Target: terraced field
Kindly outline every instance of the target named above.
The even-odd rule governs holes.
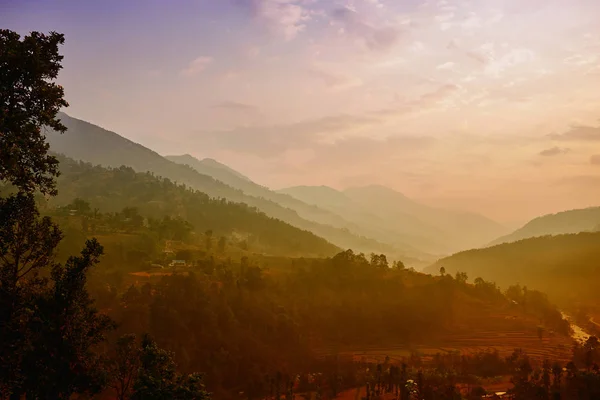
[[[437,353],[444,353],[457,352],[463,354],[472,354],[478,352],[490,350],[496,350],[503,356],[508,356],[517,348],[523,349],[533,360],[540,361],[546,358],[563,361],[570,360],[572,347],[575,342],[572,338],[552,333],[544,334],[540,341],[534,321],[522,319],[515,319],[511,316],[499,316],[485,321],[485,327],[473,329],[461,329],[441,336],[437,339],[419,343],[383,343],[379,345],[372,345],[356,347],[339,347],[327,346],[317,349],[318,354],[324,356],[336,353],[345,356],[351,356],[358,360],[379,361],[388,356],[393,360],[400,361],[415,352],[422,356],[424,362]],[[468,325],[478,327],[484,325],[482,320],[481,324],[475,323]]]

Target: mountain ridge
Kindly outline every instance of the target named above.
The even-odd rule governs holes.
[[[561,211],[556,213],[543,215],[535,218],[528,222],[520,228],[507,235],[502,236],[489,243],[488,246],[493,246],[498,244],[515,242],[524,239],[549,235],[572,234],[582,232],[599,230],[600,226],[600,207],[589,207],[587,208]]]
[[[392,189],[381,185],[371,185],[362,187],[354,187],[339,191],[329,187],[319,186],[299,186],[281,189],[280,192],[290,194],[306,202],[316,204],[322,208],[332,211],[353,222],[365,225],[382,230],[411,238],[406,240],[417,247],[430,250],[435,248],[439,254],[450,254],[459,250],[485,245],[499,233],[507,231],[500,224],[486,217],[473,213],[440,209],[423,205]],[[474,227],[470,237],[460,241],[456,239],[465,229],[465,220]]]
[[[68,129],[63,135],[48,129],[46,136],[51,150],[77,160],[81,160],[93,164],[116,168],[122,165],[128,166],[139,172],[149,172],[189,186],[215,198],[221,198],[255,207],[270,216],[281,220],[301,229],[308,230],[342,248],[351,248],[365,252],[387,253],[391,256],[415,261],[426,254],[409,246],[401,247],[393,246],[352,232],[351,225],[344,230],[324,223],[319,223],[303,218],[292,208],[283,206],[271,200],[245,194],[243,190],[237,189],[210,176],[199,172],[187,165],[179,164],[165,158],[156,152],[106,129],[61,113],[59,117]],[[329,218],[339,218],[341,217],[326,213]],[[324,212],[315,207],[313,212]],[[291,202],[299,201],[290,197]],[[238,176],[238,181],[246,181]],[[252,183],[253,187],[260,186]]]

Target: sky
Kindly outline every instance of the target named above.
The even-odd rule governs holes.
[[[210,157],[234,167],[257,182],[275,189],[297,185],[327,185],[340,189],[371,184],[383,184],[431,205],[476,211],[507,224],[546,213],[600,204],[600,0],[581,0],[138,0],[93,2],[70,0],[0,0],[0,26],[25,34],[31,30],[64,32],[64,68],[59,78],[71,106],[65,112],[115,132],[165,155],[187,153],[199,158]]]

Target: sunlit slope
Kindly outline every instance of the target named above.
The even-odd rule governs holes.
[[[494,281],[504,287],[519,283],[526,286],[544,291],[558,299],[600,298],[600,233],[580,233],[574,234],[542,237],[526,239],[516,242],[502,244],[487,248],[465,251],[440,260],[424,270],[433,274],[439,274],[440,268],[445,268],[446,273],[454,274],[458,271],[466,272],[471,279],[479,277]]]
[[[592,207],[590,208],[564,211],[559,213],[545,215],[534,219],[526,224],[521,228],[510,234],[499,238],[493,241],[490,245],[512,242],[528,238],[549,235],[570,234],[582,232],[596,231],[600,230],[600,207]]]

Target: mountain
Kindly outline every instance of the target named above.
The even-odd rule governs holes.
[[[534,289],[541,290],[551,295],[557,300],[567,300],[600,301],[600,293],[597,286],[600,281],[600,270],[597,265],[600,258],[600,232],[587,232],[583,233],[531,238],[481,249],[477,249],[461,252],[440,260],[425,269],[427,273],[438,274],[442,266],[449,275],[464,271],[472,279],[479,277],[493,281],[504,287],[518,283]]]
[[[305,202],[336,213],[348,220],[370,230],[375,238],[381,240],[380,236],[396,237],[411,245],[432,253],[446,254],[463,249],[481,246],[506,230],[501,225],[480,215],[472,213],[439,209],[420,204],[389,188],[382,186],[373,185],[365,187],[352,188],[340,191],[327,187],[302,186],[283,189],[279,192],[289,194]]]
[[[251,182],[248,186],[256,190],[255,195],[247,194],[242,190],[228,185],[208,175],[201,173],[189,166],[176,163],[143,146],[114,133],[92,124],[60,113],[59,117],[68,130],[63,135],[48,129],[46,137],[52,151],[74,159],[106,167],[128,166],[139,172],[148,172],[178,182],[205,193],[212,198],[221,198],[255,207],[269,216],[283,221],[303,230],[308,230],[342,248],[352,248],[358,251],[367,252],[385,253],[395,258],[401,258],[409,265],[416,258],[423,254],[408,247],[401,248],[353,233],[352,225],[337,216],[314,207],[304,205],[299,207],[324,216],[322,220],[327,222],[318,223],[302,217],[297,211],[261,196],[260,193],[269,194],[269,190]],[[238,173],[233,173],[228,168],[218,167],[214,163],[204,162],[203,168],[233,177],[239,182],[248,182]],[[337,226],[326,223],[337,220]],[[289,201],[298,203],[299,201],[290,197]],[[340,228],[345,223],[348,227]]]
[[[528,238],[550,235],[566,234],[600,230],[600,207],[591,207],[591,208],[572,210],[542,216],[534,219],[526,224],[521,228],[510,234],[499,238],[493,241],[490,245],[512,242]]]
[[[314,205],[310,205],[291,196],[272,191],[268,188],[255,183],[240,173],[223,164],[211,159],[207,159],[199,160],[190,155],[183,155],[181,156],[166,156],[165,158],[179,164],[188,166],[200,173],[211,177],[241,191],[246,195],[271,201],[285,208],[291,209],[298,213],[301,218],[327,225],[356,232],[360,231],[360,228],[344,219],[338,215],[320,208]]]
[[[362,215],[362,219],[356,217],[362,212],[356,208],[347,210],[342,217],[336,209],[318,204],[310,199],[294,196],[294,193],[287,193],[283,191],[273,191],[263,186],[259,185],[244,177],[238,172],[221,164],[224,168],[215,170],[207,166],[207,159],[199,160],[189,155],[181,156],[166,156],[169,160],[186,165],[201,173],[209,175],[216,179],[220,180],[248,195],[269,200],[297,212],[300,217],[307,220],[345,230],[367,238],[371,238],[378,242],[385,243],[393,255],[399,251],[404,254],[423,259],[431,259],[433,257],[420,249],[428,247],[427,239],[420,241],[405,235],[400,234],[381,228],[379,218],[372,214]],[[343,201],[344,195],[330,188],[319,187],[323,190],[329,190],[331,196],[339,193],[338,200]]]
[[[272,218],[257,210],[246,205],[210,198],[205,194],[174,183],[165,179],[156,177],[149,173],[135,172],[131,167],[105,168],[72,160],[63,156],[59,156],[61,174],[57,182],[58,196],[50,200],[49,207],[54,208],[70,204],[77,198],[87,201],[92,209],[96,208],[103,213],[115,213],[127,208],[136,208],[142,216],[158,219],[165,217],[180,217],[192,224],[197,235],[210,230],[217,236],[237,237],[246,242],[250,250],[270,254],[290,256],[317,257],[332,256],[341,250],[337,247],[311,232],[294,227],[280,220]]]
[[[213,159],[207,158],[200,160],[188,154],[175,156],[165,156],[166,159],[178,164],[187,165],[191,167],[202,174],[210,176],[232,187],[242,189],[238,186],[245,186],[249,188],[254,186],[253,182],[247,177],[224,164],[220,163]]]

